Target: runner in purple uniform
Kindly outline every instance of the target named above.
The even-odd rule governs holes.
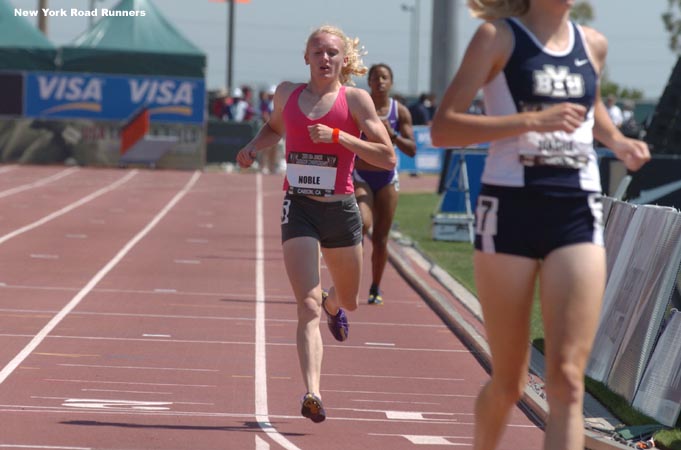
[[[383,300],[380,290],[380,285],[388,257],[387,244],[398,200],[399,181],[397,169],[387,170],[377,167],[357,157],[353,176],[356,195],[363,221],[363,232],[365,236],[371,229],[372,253],[371,259],[372,275],[372,282],[367,303],[381,305]],[[368,80],[371,96],[377,112],[390,136],[394,146],[410,157],[414,157],[416,150],[411,115],[408,108],[390,96],[393,80],[393,71],[387,64],[375,64],[369,69]]]

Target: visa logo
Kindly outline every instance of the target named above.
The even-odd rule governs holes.
[[[38,76],[40,98],[44,100],[71,101],[82,101],[102,102],[102,94],[103,80],[98,78],[87,78],[75,76]]]
[[[132,102],[136,104],[146,103],[150,104],[167,105],[193,105],[193,87],[191,82],[179,82],[172,80],[129,79]]]

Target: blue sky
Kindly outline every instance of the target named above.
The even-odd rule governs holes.
[[[378,62],[389,63],[395,72],[395,90],[409,95],[411,58],[410,43],[417,27],[411,28],[413,13],[402,9],[403,4],[411,8],[418,5],[419,68],[416,78],[419,92],[429,89],[430,76],[432,0],[346,0],[335,2],[323,2],[319,0],[251,0],[249,4],[236,4],[234,70],[234,85],[248,84],[259,87],[277,83],[283,80],[306,81],[308,73],[302,57],[305,40],[312,29],[325,23],[338,25],[351,35],[359,37],[368,52],[364,59],[367,65]],[[667,34],[663,29],[660,17],[667,7],[666,0],[593,0],[596,20],[591,24],[609,38],[608,72],[611,79],[621,85],[642,90],[646,98],[655,99],[661,95],[678,58],[667,47]],[[196,45],[204,50],[208,56],[207,83],[209,89],[223,87],[226,82],[226,47],[227,5],[206,0],[153,0],[155,5]],[[58,45],[70,42],[87,27],[87,19],[66,17],[50,18],[48,33],[50,40]],[[460,58],[467,43],[479,22],[468,15],[464,0],[456,0],[458,4],[458,49],[456,57]],[[113,7],[119,0],[49,0],[50,8],[72,8],[87,9],[93,1],[97,7]],[[16,7],[37,8],[39,0],[8,0]],[[449,54],[436,57],[455,57]]]

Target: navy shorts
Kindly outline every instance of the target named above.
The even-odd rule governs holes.
[[[501,253],[521,256],[537,259],[543,259],[552,251],[561,247],[581,243],[593,243],[604,247],[602,197],[599,193],[574,190],[545,190],[483,185],[477,201],[475,219],[475,248],[485,253]]]
[[[354,246],[362,242],[362,221],[358,205],[354,195],[341,201],[331,202],[321,202],[304,196],[287,194],[284,199],[281,222],[282,243],[292,238],[305,236],[317,239],[323,248],[334,248]]]

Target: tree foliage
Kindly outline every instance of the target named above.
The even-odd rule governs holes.
[[[594,18],[594,14],[593,9],[590,3],[586,0],[582,0],[575,3],[572,8],[570,12],[570,16],[573,21],[583,25],[586,25],[591,22]]]
[[[601,80],[601,96],[605,98],[611,93],[620,99],[626,99],[639,100],[643,98],[643,92],[638,89],[623,87],[609,78],[607,71],[605,71]],[[571,20],[582,25],[587,25],[594,20],[595,14],[591,3],[587,0],[576,1],[570,12],[570,16]],[[681,0],[668,0],[668,1],[677,3],[681,6]]]
[[[674,52],[681,55],[681,0],[668,0],[668,7],[666,12],[662,16],[662,20],[666,30],[669,32],[669,48]]]

